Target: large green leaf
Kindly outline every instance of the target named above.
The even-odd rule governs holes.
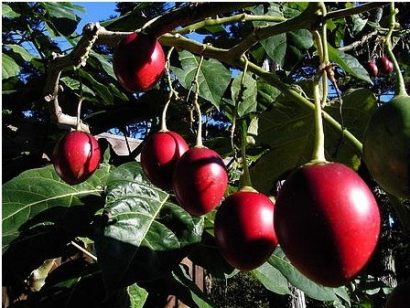
[[[275,293],[284,295],[285,294],[290,294],[290,291],[288,287],[288,281],[284,275],[276,268],[267,262],[251,272],[253,276],[255,276],[265,287],[267,289]]]
[[[198,77],[199,87],[199,95],[210,102],[219,109],[221,100],[231,80],[231,75],[228,69],[218,61],[214,59],[210,59],[208,60],[204,60],[201,66]],[[190,89],[193,80],[199,64],[199,58],[187,51],[183,51],[179,53],[179,58],[182,68],[172,67],[172,70],[176,75],[183,87]]]
[[[63,182],[58,176],[51,165],[46,167],[26,171],[4,184],[2,195],[3,200],[2,209],[2,236],[3,252],[8,248],[11,243],[28,240],[23,234],[36,227],[56,224],[65,218],[69,213],[69,209],[73,209],[84,205],[88,197],[92,196],[99,197],[103,191],[107,175],[110,169],[110,165],[103,163],[88,180],[80,184],[72,186]],[[31,240],[36,234],[31,234]]]
[[[322,286],[312,281],[300,273],[289,261],[281,249],[277,248],[273,254],[268,261],[268,262],[282,273],[288,280],[291,284],[304,292],[308,296],[314,299],[322,301],[338,301],[337,292],[338,288],[331,288]],[[342,287],[338,289],[344,289]]]
[[[346,73],[371,84],[373,84],[366,69],[364,68],[356,58],[344,52],[340,51],[328,44],[328,48],[329,56],[330,60],[338,64]]]
[[[20,71],[20,66],[16,63],[14,59],[8,55],[4,53],[2,55],[2,79],[4,80],[18,75]]]
[[[131,284],[136,281],[153,280],[163,275],[165,271],[170,270],[187,254],[187,250],[191,245],[200,241],[203,229],[203,219],[193,217],[177,205],[170,202],[169,194],[155,187],[144,178],[140,164],[136,162],[130,162],[122,165],[109,175],[106,202],[103,215],[109,217],[109,221],[97,228],[95,243],[98,257],[103,273],[105,283],[108,290]]]
[[[261,114],[258,120],[258,134],[255,138],[258,143],[269,147],[270,151],[259,160],[251,169],[253,183],[258,190],[265,192],[271,191],[276,181],[287,172],[306,162],[310,161],[313,148],[314,129],[313,110],[305,106],[301,106],[292,100],[282,96],[275,101],[271,109]],[[362,135],[376,104],[374,94],[368,89],[349,90],[343,97],[342,113],[344,125],[360,139]],[[325,119],[324,123],[326,155],[328,159],[344,163],[356,169],[359,165],[361,153],[348,139],[343,137],[340,131],[335,129]],[[328,103],[324,110],[333,116],[337,120],[341,122],[339,101]]]

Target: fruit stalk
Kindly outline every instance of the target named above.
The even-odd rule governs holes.
[[[397,96],[401,96],[399,95],[408,96],[405,85],[404,79],[402,74],[397,60],[393,52],[392,42],[391,37],[396,24],[396,19],[395,17],[397,13],[395,7],[394,2],[391,2],[390,7],[390,20],[389,31],[386,36],[386,42],[387,52],[390,58],[393,63],[394,69],[396,73],[397,77],[397,82],[396,91],[398,91]]]
[[[84,99],[85,98],[81,97],[78,104],[77,111],[77,118],[76,129],[77,131],[81,131],[81,111],[82,103]]]
[[[314,142],[314,146],[312,158],[312,161],[316,163],[319,162],[325,162],[324,143],[324,138],[323,125],[321,105],[321,98],[320,91],[319,80],[316,79],[313,86],[314,102],[315,107],[314,112],[314,121],[315,127]],[[314,31],[314,35],[317,48],[321,62],[320,69],[321,78],[327,78],[325,67],[325,54],[327,54],[327,45],[325,45],[318,31]],[[323,51],[326,49],[326,52]],[[322,99],[325,100],[325,98]]]
[[[240,128],[241,134],[241,156],[242,160],[243,174],[241,175],[240,184],[240,188],[247,187],[253,187],[251,179],[248,165],[246,157],[247,137],[247,129],[246,120],[241,120],[241,124]]]
[[[168,131],[166,120],[167,111],[170,104],[171,100],[174,95],[174,90],[172,86],[172,83],[170,71],[170,59],[172,52],[174,49],[174,47],[171,47],[167,55],[167,60],[166,71],[168,84],[170,92],[169,93],[168,99],[164,107],[162,112],[161,123],[161,131],[165,132]]]
[[[196,73],[193,80],[193,87],[195,87],[194,101],[194,105],[198,115],[198,128],[196,142],[196,147],[203,147],[202,134],[202,115],[198,101],[199,95],[199,80],[198,82],[200,69],[203,62],[203,55],[202,55],[199,62]]]

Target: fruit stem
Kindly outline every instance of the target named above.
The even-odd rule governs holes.
[[[198,116],[198,128],[196,142],[196,147],[203,147],[202,134],[202,115],[199,103],[198,104],[199,92],[199,80],[198,82],[200,69],[203,62],[203,56],[202,54],[195,74],[193,82],[193,86],[195,87],[194,101],[194,105],[196,109]]]
[[[241,153],[243,172],[240,179],[240,188],[249,187],[253,187],[250,174],[246,157],[247,137],[247,128],[246,121],[247,120],[243,119],[239,122],[241,123],[240,127],[241,139]]]
[[[81,131],[81,111],[82,103],[84,99],[83,97],[80,97],[77,108],[77,118],[76,129],[77,131]]]
[[[174,49],[174,47],[171,47],[167,55],[167,62],[166,71],[168,84],[170,92],[169,93],[168,99],[163,109],[161,120],[161,131],[164,132],[168,131],[166,120],[167,111],[170,104],[171,100],[175,93],[175,92],[172,86],[172,83],[170,71],[170,59],[172,52]]]
[[[312,162],[325,162],[324,140],[323,123],[322,118],[321,105],[320,90],[319,83],[315,81],[313,86],[314,96],[314,103],[315,107],[314,114],[315,132],[314,143],[314,148],[312,158]]]
[[[315,108],[314,111],[314,121],[315,125],[314,144],[312,159],[313,162],[325,162],[324,137],[323,124],[321,104],[322,100],[324,103],[327,99],[323,97],[321,98],[320,92],[319,79],[315,78],[313,87],[314,101]],[[323,34],[324,29],[321,36],[318,31],[313,31],[314,36],[318,52],[320,59],[319,73],[322,79],[327,77],[326,67],[328,63],[328,58],[327,43],[326,38]],[[325,15],[325,8],[323,8],[324,13]]]
[[[397,95],[399,95],[408,96],[405,85],[404,79],[402,74],[397,60],[393,52],[392,41],[391,37],[394,30],[396,23],[396,19],[395,17],[397,13],[393,0],[390,5],[390,18],[389,31],[386,36],[386,42],[387,52],[390,58],[393,63],[394,69],[396,73],[397,77],[396,91],[398,91]]]

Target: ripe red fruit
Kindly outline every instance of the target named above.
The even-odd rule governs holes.
[[[172,176],[176,162],[189,148],[188,145],[181,135],[172,131],[160,131],[150,136],[145,142],[145,144],[141,153],[141,164],[144,172],[153,184],[163,189],[168,189],[172,188]]]
[[[397,286],[392,292],[389,296],[386,303],[385,308],[406,308],[410,307],[410,281],[407,281]]]
[[[378,59],[378,64],[379,68],[382,73],[387,75],[391,73],[394,69],[393,64],[388,57],[384,56],[383,56]]]
[[[193,215],[198,216],[203,215],[211,211],[220,203],[226,189],[228,177],[225,165],[218,153],[206,147],[195,147],[188,150],[177,162],[173,176],[173,188],[178,202],[186,211]]]
[[[74,131],[65,135],[54,148],[53,159],[54,168],[59,176],[67,183],[72,185],[80,183],[84,181],[92,175],[99,165],[101,157],[100,149],[97,140],[91,135],[87,133],[79,131]]]
[[[120,84],[129,92],[142,91],[147,91],[155,85],[164,73],[166,60],[163,50],[158,40],[143,33],[131,33],[120,42],[115,51],[113,57],[113,68],[116,76]]]
[[[335,287],[347,283],[359,273],[370,259],[377,243],[380,229],[380,216],[376,200],[365,182],[351,169],[340,163],[305,164],[290,175],[278,195],[275,212],[275,227],[279,242],[286,255],[294,266],[310,279],[325,286]]]
[[[221,253],[229,264],[238,269],[248,271],[256,268],[263,264],[270,257],[278,243],[274,228],[274,204],[268,197],[261,193],[254,191],[239,191],[227,197],[222,203],[216,214],[214,227],[216,242]]]
[[[406,96],[396,96],[393,100],[379,107],[373,115],[365,133],[363,145],[363,159],[371,175],[382,188],[387,192],[397,197],[410,199],[410,97]]]
[[[367,70],[370,75],[370,76],[375,77],[378,75],[378,68],[374,60],[370,60],[369,62],[368,60],[367,66]]]

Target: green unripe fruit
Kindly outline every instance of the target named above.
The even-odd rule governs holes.
[[[410,199],[410,96],[396,96],[392,101],[378,108],[372,117],[364,137],[363,150],[364,161],[371,175],[382,188],[387,192],[397,197]]]

